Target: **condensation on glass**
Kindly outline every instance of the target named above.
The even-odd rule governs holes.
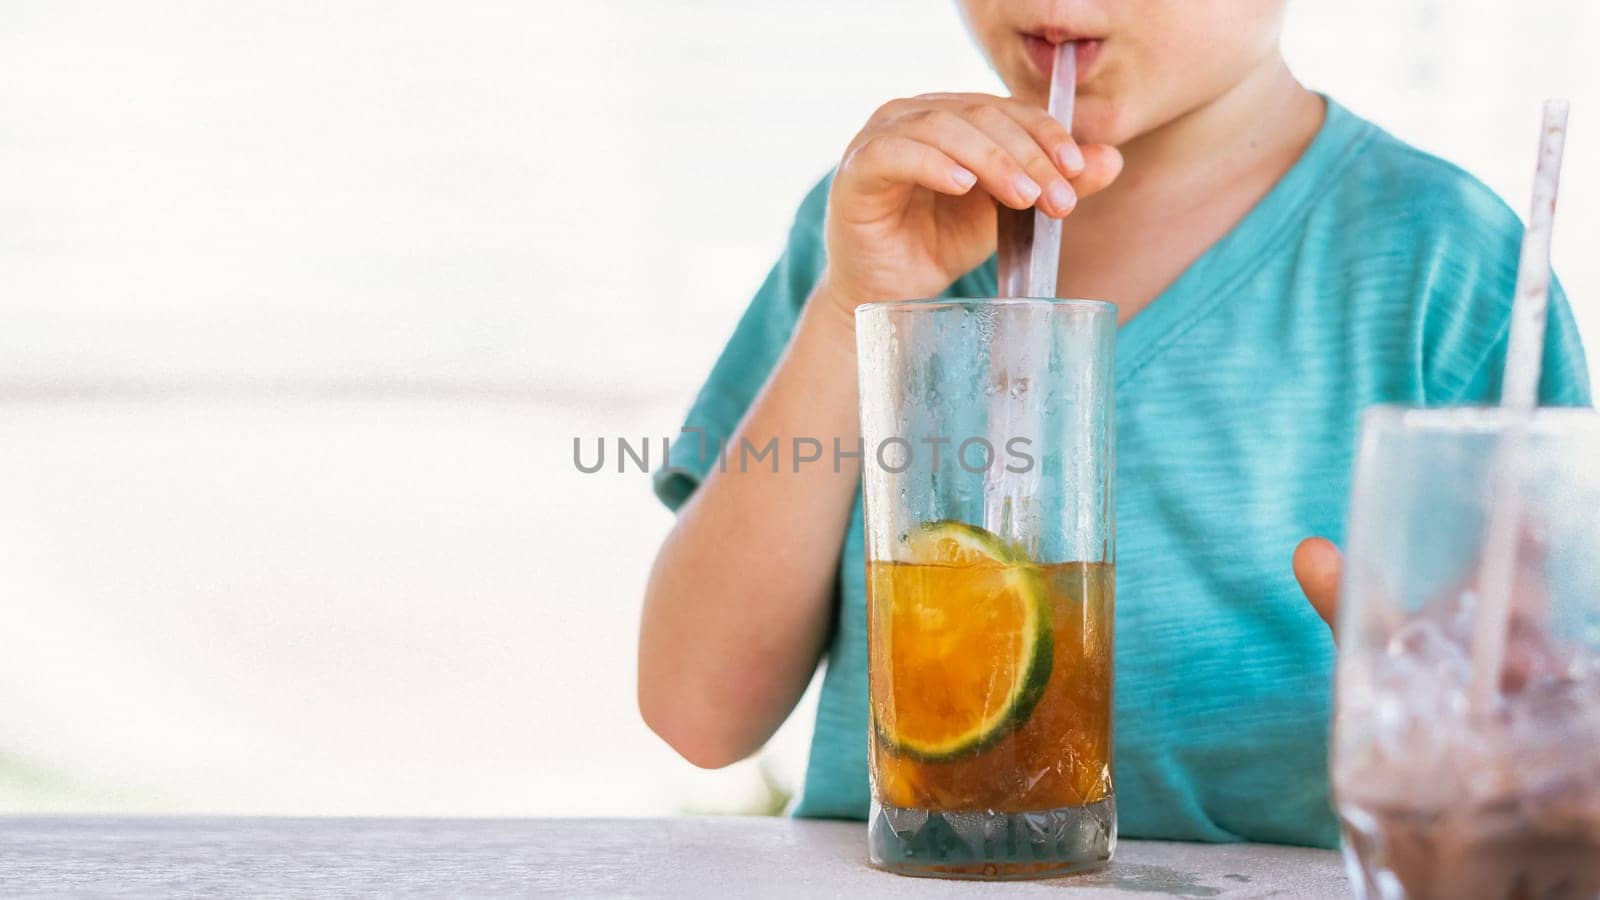
[[[1111,770],[1114,561],[1114,306],[1101,302],[1021,299],[905,302],[862,306],[857,311],[868,593],[871,809],[868,844],[873,865],[906,874],[975,878],[1027,878],[1093,870],[1111,859],[1117,831]]]

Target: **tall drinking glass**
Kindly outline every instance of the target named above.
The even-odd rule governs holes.
[[[1347,864],[1359,897],[1533,900],[1600,896],[1600,419],[1590,410],[1540,410],[1524,430],[1496,409],[1407,410],[1381,407],[1365,417],[1356,473],[1338,625],[1338,661],[1330,776],[1344,832]],[[1493,546],[1517,547],[1509,570],[1487,565],[1489,521],[1499,518],[1493,533],[1514,537]],[[1483,585],[1507,584],[1509,604],[1489,602]],[[1508,570],[1510,578],[1483,577]]]
[[[1114,436],[1112,394],[1116,307],[1100,302],[1016,299],[919,301],[867,305],[856,309],[868,579],[871,812],[868,847],[873,865],[903,874],[975,878],[1029,878],[1094,869],[1109,861],[1115,842],[1115,807],[1111,775]]]

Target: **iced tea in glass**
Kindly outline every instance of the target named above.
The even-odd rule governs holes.
[[[871,812],[868,846],[873,864],[903,874],[977,878],[1028,878],[1091,870],[1108,862],[1115,843],[1115,805],[1111,771],[1114,576],[1112,366],[1115,307],[1086,301],[982,300],[881,304],[858,308],[867,554]]]

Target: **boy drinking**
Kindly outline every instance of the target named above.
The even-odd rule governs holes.
[[[1332,647],[1321,618],[1331,611],[1338,555],[1318,534],[1340,539],[1359,411],[1374,403],[1429,405],[1493,402],[1498,393],[1520,231],[1517,218],[1472,176],[1406,145],[1295,80],[1279,52],[1284,0],[964,0],[967,25],[1012,96],[936,93],[884,103],[845,149],[836,170],[802,202],[784,253],[746,312],[686,418],[711,448],[807,437],[853,449],[860,437],[851,313],[858,304],[936,296],[995,297],[996,207],[1037,208],[1064,221],[1057,295],[1116,302],[1117,505],[1116,776],[1121,832],[1130,837],[1337,844],[1324,770]],[[802,466],[726,466],[686,437],[654,486],[679,515],[650,576],[640,639],[639,703],[646,722],[692,763],[720,767],[754,752],[785,719],[823,658],[827,667],[799,815],[863,818],[868,808],[865,586],[858,458]],[[1586,364],[1564,296],[1552,295],[1542,399],[1547,405],[1588,403]],[[1054,46],[1074,41],[1079,77],[1072,134],[1043,112]]]

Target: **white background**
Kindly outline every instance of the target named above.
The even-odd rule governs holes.
[[[875,105],[897,94],[996,87],[947,2],[908,0],[782,4],[616,0],[583,3],[307,2],[11,2],[0,8],[0,811],[74,809],[466,814],[623,813],[759,808],[799,776],[807,727],[801,714],[759,765],[706,775],[680,762],[638,724],[632,701],[633,647],[644,570],[668,521],[640,475],[579,475],[571,463],[572,437],[669,435],[779,246],[795,205]],[[1600,159],[1600,9],[1587,0],[1296,0],[1286,50],[1303,79],[1407,139],[1466,166],[1522,211],[1531,178],[1539,100],[1559,92],[1575,101],[1554,253],[1592,352],[1600,357]]]

